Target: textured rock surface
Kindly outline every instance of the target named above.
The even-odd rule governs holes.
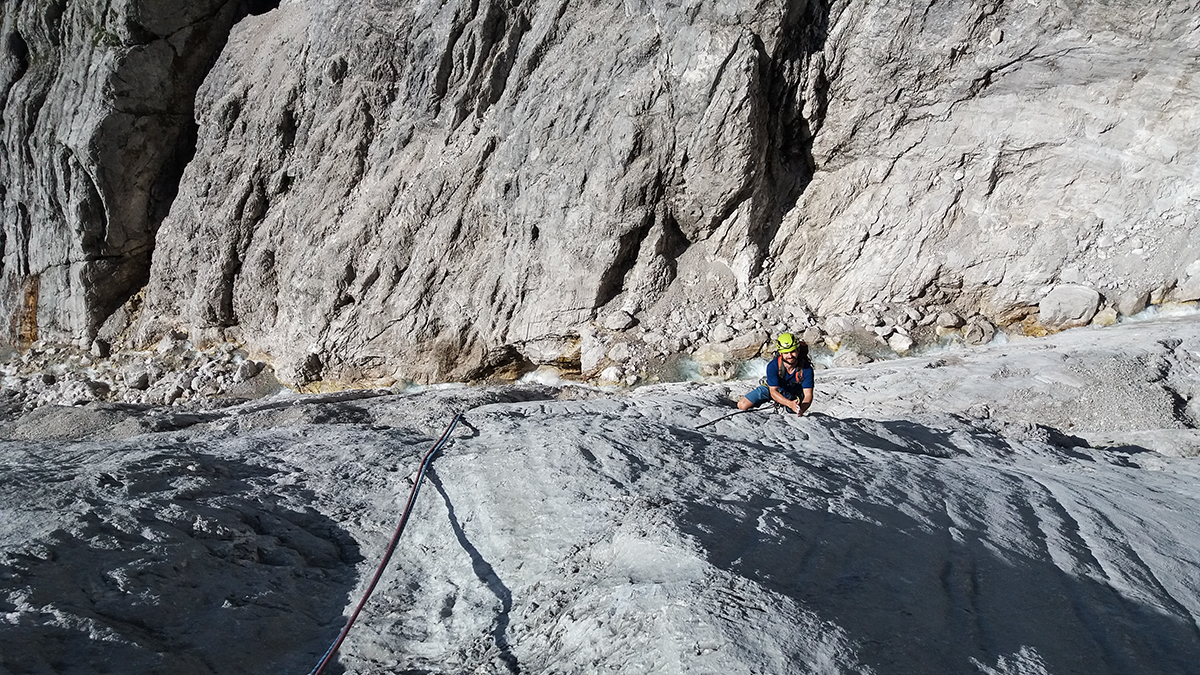
[[[1100,295],[1095,290],[1082,286],[1068,284],[1057,286],[1046,295],[1039,304],[1039,324],[1050,329],[1061,329],[1085,325],[1090,322],[1097,312],[1101,299]]]
[[[256,398],[278,392],[281,386],[264,364],[250,360],[232,344],[220,345],[205,351],[193,349],[183,338],[168,336],[152,351],[114,354],[103,359],[77,350],[49,347],[37,341],[23,354],[0,361],[0,414],[9,410],[30,410],[47,405],[80,406],[109,403],[137,407],[149,405],[182,405],[216,401],[230,402]]]
[[[525,355],[525,342],[577,333],[603,307],[635,313],[662,296],[680,269],[712,269],[712,287],[732,295],[738,278],[724,261],[741,260],[744,279],[766,252],[764,221],[808,171],[797,138],[802,127],[795,96],[821,17],[819,4],[782,12],[771,3],[749,2],[691,8],[632,4],[601,7],[571,3],[460,3],[387,9],[365,2],[348,12],[342,3],[298,2],[241,24],[199,95],[200,144],[171,217],[164,226],[140,336],[146,340],[180,321],[197,332],[235,327],[235,336],[278,358],[295,379],[387,377],[399,369],[420,379],[456,379]],[[322,368],[301,373],[300,362],[319,354]],[[685,319],[700,326],[710,318],[696,314]]]
[[[754,385],[671,384],[618,393],[580,386],[437,387],[421,393],[291,394],[239,405],[172,408],[109,405],[51,407],[0,417],[0,575],[0,673],[308,673],[340,630],[383,556],[418,463],[455,412],[468,411],[433,464],[392,561],[335,660],[332,672],[364,674],[822,673],[1191,674],[1200,658],[1200,464],[1200,406],[1200,321],[1193,319],[1064,332],[1051,337],[818,374],[816,402],[805,418],[766,411],[735,415],[729,401]]]
[[[1197,84],[1200,12],[1195,1],[920,3],[909,0],[769,3],[752,0],[685,5],[637,0],[611,6],[569,2],[417,4],[296,0],[239,23],[197,96],[198,145],[157,239],[145,306],[109,331],[145,348],[173,329],[187,329],[196,344],[234,340],[275,365],[286,382],[478,378],[551,362],[599,374],[617,341],[632,345],[622,372],[642,373],[648,359],[745,334],[807,328],[838,313],[882,342],[901,330],[918,341],[1024,320],[1056,283],[1085,284],[1111,304],[1124,295],[1151,292],[1152,301],[1181,300],[1193,289],[1186,270],[1198,257]],[[20,270],[10,233],[5,258],[13,332],[25,330],[28,300],[66,329],[87,333],[100,319],[51,276]],[[130,292],[130,282],[89,284],[107,307]],[[966,328],[931,325],[942,311],[964,318]],[[823,328],[812,335],[838,344],[841,334]]]
[[[1189,301],[1200,300],[1200,260],[1197,260],[1186,268],[1185,274],[1181,279],[1177,295],[1178,299],[1182,301]]]
[[[823,55],[828,105],[813,143],[814,179],[785,220],[771,250],[779,262],[771,276],[774,285],[802,294],[825,313],[871,299],[910,299],[943,289],[962,296],[962,302],[997,318],[1038,301],[1054,282],[1081,283],[1100,290],[1149,289],[1174,282],[1197,255],[1196,111],[1200,13],[1195,2],[1062,2],[919,3],[913,2],[848,2],[832,22]]]
[[[179,178],[194,146],[193,97],[234,23],[252,3],[242,0],[152,0],[116,2],[6,0],[0,7],[0,208],[3,219],[0,272],[0,316],[9,319],[9,342],[28,343],[40,337],[60,339],[91,339],[104,319],[147,282],[155,232],[174,199]]]

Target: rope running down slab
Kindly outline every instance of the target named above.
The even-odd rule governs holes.
[[[453,419],[441,437],[423,457],[407,503],[395,532],[375,573],[360,601],[336,639],[309,675],[319,675],[332,660],[376,587],[397,545],[410,516],[420,488],[433,458],[445,444],[462,417],[460,412]]]

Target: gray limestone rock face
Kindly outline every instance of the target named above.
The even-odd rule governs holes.
[[[386,6],[375,3],[302,0],[240,23],[197,97],[199,142],[174,206],[159,233],[147,299],[136,339],[147,344],[169,327],[186,327],[196,339],[239,339],[277,360],[286,375],[311,352],[321,354],[324,379],[353,379],[401,374],[423,382],[476,376],[487,353],[507,344],[519,358],[526,342],[565,333],[614,311],[651,310],[659,319],[682,305],[714,305],[712,291],[739,291],[760,268],[777,217],[809,175],[805,149],[809,124],[801,112],[808,63],[819,48],[825,21],[820,3],[787,5],[751,0],[685,8],[672,3],[466,2]]]
[[[1056,330],[1085,325],[1096,315],[1101,299],[1100,294],[1093,289],[1081,285],[1057,285],[1039,304],[1039,313],[1038,322],[1047,329]]]
[[[814,178],[781,223],[772,243],[772,286],[808,297],[820,315],[877,299],[911,300],[947,283],[957,284],[958,307],[996,319],[1037,301],[1046,286],[1067,281],[1102,288],[1152,289],[1200,254],[1200,184],[1195,180],[1200,142],[1191,114],[1200,104],[1200,32],[1194,3],[1165,0],[1102,3],[1002,1],[938,4],[885,0],[837,3],[812,81],[819,82],[823,111],[813,141]],[[1073,267],[1079,278],[1058,277]]]
[[[148,280],[155,233],[172,203],[184,165],[191,159],[195,137],[193,95],[225,42],[230,27],[255,4],[246,0],[143,0],[132,2],[6,0],[0,7],[0,261],[0,315],[10,323],[5,343],[25,344],[38,338],[89,342],[105,319]]]
[[[1176,299],[1180,302],[1188,302],[1200,300],[1200,260],[1196,260],[1187,267],[1184,274],[1181,278],[1177,288]]]
[[[0,196],[4,220],[0,302],[14,342],[46,336],[88,340],[142,283],[148,286],[131,330],[106,330],[139,349],[178,329],[196,345],[234,340],[264,358],[286,382],[474,379],[548,359],[546,344],[578,345],[581,369],[600,368],[607,349],[594,324],[624,311],[648,334],[673,335],[682,324],[715,340],[726,320],[744,332],[775,325],[772,305],[805,307],[816,319],[908,304],[1009,324],[1057,282],[1137,291],[1158,288],[1200,257],[1198,145],[1191,112],[1200,107],[1200,34],[1193,5],[1165,0],[1101,3],[1007,0],[939,5],[903,0],[582,3],[571,0],[387,3],[370,0],[292,0],[264,13],[270,3],[166,0],[116,3],[15,0],[2,5]],[[1189,276],[1175,290],[1191,293]]]

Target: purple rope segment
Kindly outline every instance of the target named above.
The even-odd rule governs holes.
[[[410,516],[420,488],[434,456],[442,448],[457,425],[462,416],[460,412],[453,419],[441,437],[423,457],[418,474],[398,525],[380,564],[363,596],[336,639],[309,675],[320,675],[326,666],[331,662],[377,585],[396,547]]]

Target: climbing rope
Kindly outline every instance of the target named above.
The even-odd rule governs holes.
[[[455,416],[442,436],[423,457],[407,503],[395,532],[375,573],[360,601],[336,639],[309,675],[320,675],[337,652],[378,583],[396,547],[409,518],[420,488],[433,458],[446,443],[462,416],[461,412]]]
[[[740,410],[714,419],[699,425],[694,429],[698,430],[715,423],[732,417],[738,415],[753,412],[761,409],[757,407],[753,407],[745,410]],[[772,400],[773,405],[770,409],[772,412],[781,413],[786,409],[781,405],[773,401]]]
[[[718,422],[732,417],[738,415],[753,412],[757,409],[755,408],[752,408],[744,410],[740,410],[714,419],[699,425],[695,427],[697,430]]]

